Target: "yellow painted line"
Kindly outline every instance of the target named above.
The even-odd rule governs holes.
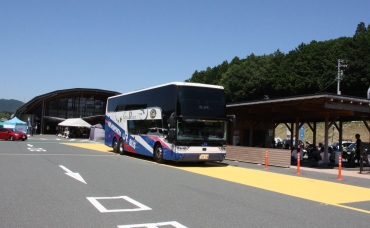
[[[168,166],[178,169],[215,178],[266,190],[295,197],[327,204],[370,214],[370,211],[348,206],[343,204],[353,203],[366,201],[370,201],[370,189],[366,188],[338,183],[325,181],[297,176],[287,175],[269,172],[270,171],[257,170],[245,168],[229,166],[211,166],[197,167]],[[94,144],[68,143],[67,145],[105,152],[112,152],[112,148],[107,147],[103,144]],[[350,193],[344,197],[343,193]]]
[[[60,144],[67,145],[81,148],[94,150],[103,152],[114,153],[112,148],[109,147],[104,144],[100,144],[82,143],[62,143]]]
[[[320,180],[295,176],[274,173],[267,171],[263,171],[237,167],[228,166],[226,167],[174,167],[179,169],[220,179],[258,188],[291,196],[318,202],[342,207],[363,212],[370,214],[370,211],[360,209],[347,206],[342,204],[352,203],[366,201],[370,201],[370,189],[367,188]],[[352,194],[346,194],[346,197],[342,196],[344,192]]]

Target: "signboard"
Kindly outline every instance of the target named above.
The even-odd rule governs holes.
[[[302,126],[299,130],[299,138],[301,141],[304,137],[304,125],[302,125]]]

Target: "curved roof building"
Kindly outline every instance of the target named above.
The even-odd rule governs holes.
[[[93,125],[99,123],[104,124],[104,118],[107,98],[121,93],[117,92],[97,89],[77,88],[72,89],[59,90],[38,96],[23,105],[15,111],[14,115],[33,126],[37,125],[37,133],[44,134],[56,134],[58,131],[58,124],[64,120],[70,118],[81,118]]]

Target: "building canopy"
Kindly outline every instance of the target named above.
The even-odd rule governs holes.
[[[26,133],[27,131],[27,123],[18,119],[19,118],[15,117],[10,120],[3,122],[3,127],[5,128],[9,128],[15,130],[13,131],[18,131]]]
[[[80,118],[71,118],[69,119],[68,119],[58,124],[59,126],[72,127],[83,127],[90,128],[91,126],[91,125],[82,119]]]

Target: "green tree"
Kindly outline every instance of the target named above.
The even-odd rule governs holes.
[[[225,62],[213,68],[209,67],[204,71],[195,71],[191,78],[186,81],[211,84],[215,84],[224,86],[227,99],[227,102],[234,102],[245,101],[255,99],[261,99],[266,95],[272,98],[278,97],[322,93],[337,93],[338,59],[346,60],[349,66],[340,70],[344,70],[344,75],[341,81],[340,87],[342,94],[358,96],[365,96],[366,92],[370,85],[370,24],[366,28],[365,23],[361,22],[358,25],[353,37],[342,37],[335,39],[319,42],[314,40],[307,44],[302,43],[293,50],[286,54],[282,53],[279,49],[270,55],[257,56],[252,53],[244,59],[235,56],[230,63]]]
[[[9,112],[2,111],[4,112],[0,112],[0,118],[3,118],[10,119],[11,115],[11,113]]]

